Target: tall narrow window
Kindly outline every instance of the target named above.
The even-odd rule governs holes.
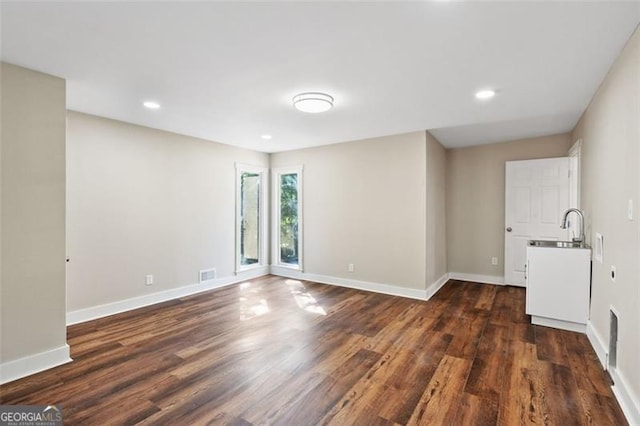
[[[273,256],[277,265],[298,269],[302,269],[302,167],[291,169],[274,169],[274,207],[275,211],[274,218],[274,249]]]
[[[243,165],[237,165],[237,179],[236,224],[236,272],[261,266],[265,263],[266,251],[266,213],[265,209],[266,201],[265,189],[266,169]]]

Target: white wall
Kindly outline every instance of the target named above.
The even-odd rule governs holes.
[[[69,351],[66,345],[65,304],[65,81],[59,78],[3,63],[1,67],[2,106],[1,155],[1,300],[0,381],[7,381],[69,360]]]
[[[377,283],[412,289],[425,289],[426,175],[426,147],[425,131],[271,154],[271,167],[303,165],[304,237],[304,268],[306,273]],[[347,271],[348,263],[353,263],[356,269],[352,274]]]
[[[235,162],[268,167],[268,155],[212,142],[69,111],[67,151],[68,165],[68,252],[71,259],[68,270],[67,295],[68,311],[75,311],[177,288],[198,282],[198,270],[214,267],[218,277],[233,277],[235,244]],[[154,275],[154,285],[145,286],[146,274]]]
[[[582,207],[585,212],[587,241],[593,244],[596,231],[604,236],[604,263],[593,261],[592,282],[592,299],[590,315],[591,324],[606,346],[609,340],[609,310],[612,305],[619,312],[618,372],[635,400],[637,416],[640,422],[640,228],[639,224],[640,198],[640,29],[636,31],[616,61],[573,132],[573,140],[582,139]],[[627,219],[627,200],[632,200],[635,207],[634,220]],[[609,274],[612,264],[618,269],[615,284],[610,280]]]
[[[426,204],[426,218],[427,222],[426,229],[426,283],[427,287],[438,282],[447,272],[447,255],[446,224],[447,220],[446,209],[446,149],[430,133],[426,131],[426,174],[427,195]]]

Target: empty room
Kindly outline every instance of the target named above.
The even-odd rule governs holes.
[[[0,425],[318,425],[640,425],[640,1],[238,1],[0,1]]]

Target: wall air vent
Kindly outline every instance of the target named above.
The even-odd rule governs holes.
[[[199,282],[200,283],[212,280],[216,278],[216,269],[212,268],[212,269],[199,270]]]

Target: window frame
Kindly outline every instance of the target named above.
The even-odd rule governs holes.
[[[274,266],[296,270],[303,272],[304,258],[304,244],[303,189],[303,165],[298,166],[271,168],[272,192],[272,255],[271,264]],[[298,216],[298,264],[296,265],[281,262],[280,249],[280,216],[281,208],[280,204],[281,190],[280,182],[281,176],[294,173],[298,175],[298,206],[297,210]]]
[[[240,163],[235,163],[236,177],[235,181],[236,185],[235,222],[235,274],[263,267],[268,265],[268,258],[269,214],[267,201],[269,194],[269,169],[265,167],[256,166]],[[242,255],[240,252],[242,244],[241,239],[242,218],[241,213],[242,193],[241,195],[242,183],[241,181],[243,173],[259,174],[260,178],[259,199],[259,225],[258,246],[258,262],[250,265],[242,265]]]

